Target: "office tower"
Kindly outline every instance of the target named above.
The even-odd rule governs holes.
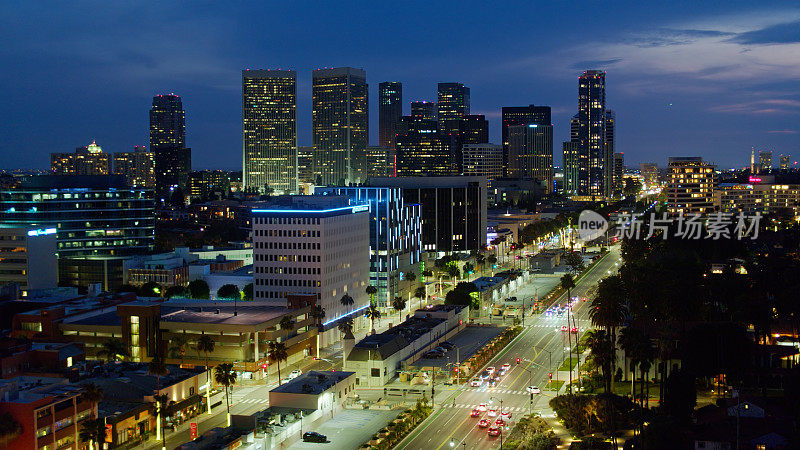
[[[715,211],[734,214],[741,212],[751,215],[759,212],[763,215],[779,211],[791,211],[794,217],[800,216],[800,184],[778,184],[759,182],[749,182],[747,183],[720,183],[714,190],[714,207]]]
[[[374,177],[380,177],[395,176],[396,169],[395,167],[396,157],[394,149],[381,146],[368,146],[366,150],[366,175],[367,179]]]
[[[397,125],[402,115],[402,83],[398,82],[383,82],[379,84],[379,145],[383,147],[393,149],[395,144]]]
[[[396,143],[396,169],[398,177],[419,176],[434,176],[449,175],[453,173],[454,162],[452,158],[451,147],[441,138],[436,121],[417,119],[407,116],[402,116],[399,126],[399,132]]]
[[[607,145],[606,140],[613,135],[613,128],[609,135],[606,126],[607,119],[613,119],[613,115],[608,115],[606,110],[605,87],[605,71],[587,70],[579,78],[579,91],[578,112],[571,121],[571,134],[570,145],[564,144],[565,178],[565,191],[567,195],[588,198],[610,196],[612,183],[610,174],[613,170],[613,143]],[[567,167],[567,163],[574,166]]]
[[[470,89],[461,83],[451,82],[449,83],[438,83],[438,120],[442,123],[454,120],[460,120],[462,116],[470,114]]]
[[[437,102],[416,101],[411,103],[411,117],[417,119],[426,120],[430,120],[437,121]]]
[[[29,290],[42,289],[50,289],[58,286],[56,227],[47,228],[8,226],[0,226],[0,285],[11,283],[17,284],[21,292],[21,297],[28,297]]]
[[[313,157],[313,147],[309,146],[298,146],[298,179],[300,183],[315,184],[315,179]]]
[[[290,295],[308,295],[327,313],[320,331],[320,347],[339,341],[340,334],[336,327],[339,320],[345,317],[352,317],[358,321],[370,302],[365,290],[369,282],[370,243],[369,205],[349,205],[349,198],[341,196],[314,196],[277,196],[269,205],[253,210],[254,300],[286,307]],[[347,293],[354,301],[353,306],[342,305],[340,300]]]
[[[107,175],[111,174],[111,160],[109,154],[103,153],[101,148],[93,139],[92,143],[85,147],[77,147],[74,153],[51,153],[50,157],[51,167],[51,172],[56,175]]]
[[[762,150],[758,154],[759,160],[760,172],[767,173],[771,172],[772,168],[772,151]]]
[[[500,145],[485,143],[477,144],[465,144],[462,148],[463,166],[463,175],[468,176],[482,176],[486,177],[490,185],[492,181],[503,177],[503,147]]]
[[[644,184],[646,188],[650,189],[658,185],[658,167],[656,163],[641,163],[640,168],[640,172],[643,179]]]
[[[620,152],[618,153],[614,153],[613,187],[613,197],[622,197],[624,192],[624,170],[625,166],[624,159],[624,154]]]
[[[154,243],[154,208],[151,190],[144,188],[129,188],[124,177],[115,175],[103,176],[52,176],[33,176],[22,181],[18,187],[0,190],[0,223],[16,226],[35,226],[41,228],[56,228],[59,257],[78,255],[120,255],[152,251]]]
[[[403,199],[406,204],[421,204],[421,211],[423,252],[468,252],[472,250],[480,250],[486,242],[487,212],[487,182],[485,177],[447,176],[443,177],[429,176],[413,177],[377,178],[370,180],[370,186],[378,187],[402,188]]]
[[[225,199],[231,191],[229,173],[219,170],[204,170],[202,171],[195,171],[190,173],[189,178],[187,193],[190,197],[204,200]]]
[[[791,155],[780,155],[780,169],[783,170],[789,170],[791,166]]]
[[[363,181],[365,158],[365,150],[368,143],[368,87],[364,70],[347,67],[314,70],[312,74],[312,90],[313,96],[312,119],[315,172],[319,174],[323,185],[341,185]]]
[[[613,196],[616,180],[614,174],[616,169],[615,160],[615,137],[614,133],[615,129],[615,120],[616,116],[613,110],[606,110],[605,117],[604,150],[604,161],[610,161],[612,164],[604,164],[604,173],[603,177],[605,186],[605,192],[609,192]]]
[[[155,188],[155,160],[154,153],[149,151],[143,146],[135,146],[133,151],[129,152],[116,152],[113,156],[114,165],[113,174],[125,176],[128,186],[137,187]]]
[[[185,136],[185,114],[180,96],[172,94],[154,96],[150,113],[150,148],[154,155],[155,165],[156,199],[167,199],[173,189],[179,187],[185,190],[188,179],[188,174],[191,169],[191,150],[186,147]]]
[[[667,209],[670,215],[687,214],[707,214],[713,211],[713,206],[715,182],[715,166],[703,161],[702,157],[670,157],[668,164],[668,181],[666,189],[667,197]]]
[[[554,180],[553,165],[553,127],[549,125],[527,124],[525,125],[513,125],[508,127],[509,150],[508,155],[508,176],[514,178],[535,178],[543,184],[545,194],[552,193]]]
[[[350,204],[368,204],[370,208],[370,230],[369,234],[370,250],[370,284],[378,289],[375,299],[378,306],[390,306],[392,299],[400,293],[399,286],[400,272],[415,271],[418,275],[417,265],[421,260],[421,208],[419,204],[406,204],[403,199],[401,189],[397,187],[361,186],[357,187],[327,187],[316,190],[314,194],[327,195],[342,195],[350,198]]]
[[[484,115],[466,115],[460,120],[459,127],[459,139],[461,145],[470,144],[475,144],[488,143],[489,135],[488,121],[486,120]]]
[[[245,189],[252,192],[294,193],[297,189],[297,122],[296,118],[297,100],[297,78],[296,71],[286,70],[242,70],[242,124],[243,146],[243,180]]]
[[[519,107],[502,107],[502,129],[501,129],[502,143],[504,150],[504,168],[508,167],[508,127],[515,125],[525,125],[529,124],[544,125],[552,125],[551,116],[551,108],[548,106],[540,106],[531,105]]]

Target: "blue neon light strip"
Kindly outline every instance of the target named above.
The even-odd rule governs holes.
[[[369,307],[369,305],[365,305],[365,306],[359,308],[346,314],[340,316],[323,323],[324,324],[321,325],[326,326],[331,323],[335,322],[345,317],[358,312],[365,309]]]

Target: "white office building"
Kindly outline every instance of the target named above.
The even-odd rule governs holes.
[[[364,325],[363,312],[370,304],[366,290],[370,276],[369,205],[350,205],[347,196],[286,196],[277,198],[266,207],[253,209],[254,275],[254,299],[286,307],[288,295],[312,295],[326,313],[321,332],[319,345],[323,347],[338,341],[340,337],[336,327],[340,319],[351,315],[355,320],[357,329]],[[353,305],[345,306],[340,302],[345,293],[354,299]]]

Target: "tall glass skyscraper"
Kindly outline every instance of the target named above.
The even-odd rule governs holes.
[[[381,82],[379,86],[379,146],[394,149],[397,130],[397,125],[402,115],[402,84],[399,82]]]
[[[343,185],[351,183],[364,181],[365,153],[368,142],[368,89],[365,70],[346,67],[314,70],[312,74],[312,121],[315,173],[319,175],[323,184]]]
[[[186,148],[185,137],[185,114],[180,96],[172,94],[154,96],[150,113],[150,143],[151,151],[154,152],[155,166],[156,194],[159,198],[166,198],[174,187],[179,187],[185,190],[191,168],[191,150]]]
[[[537,178],[544,186],[544,192],[550,194],[553,190],[553,127],[549,125],[527,124],[523,125],[513,125],[508,128],[509,150],[509,157],[508,176],[516,178]]]
[[[453,120],[460,120],[462,116],[470,114],[470,89],[461,83],[453,82],[438,83],[438,120],[442,123]]]
[[[243,181],[244,188],[252,191],[263,192],[269,189],[277,193],[293,193],[297,192],[298,167],[296,110],[297,106],[297,76],[295,71],[285,70],[242,70]]]
[[[613,143],[606,145],[607,137],[606,123],[608,116],[606,110],[606,71],[586,70],[579,78],[578,114],[574,117],[571,126],[571,146],[564,147],[577,150],[577,157],[567,158],[566,153],[564,160],[580,166],[569,168],[565,166],[565,185],[568,195],[581,196],[611,196],[613,187]]]
[[[508,127],[516,125],[525,125],[532,124],[544,126],[548,126],[552,125],[551,116],[551,106],[542,106],[528,105],[530,106],[512,107],[502,107],[502,124],[501,135],[504,152],[503,165],[508,173],[508,168],[512,163],[508,159],[509,149]]]

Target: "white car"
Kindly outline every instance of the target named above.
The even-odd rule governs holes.
[[[536,386],[530,386],[526,388],[526,391],[531,394],[540,394],[541,392],[540,388]]]
[[[473,387],[480,387],[482,383],[482,381],[478,379],[474,379],[470,381],[470,386]]]
[[[508,363],[506,363],[501,366],[502,371],[503,370],[508,371],[510,369],[511,365]]]
[[[489,374],[493,374],[495,371],[496,370],[494,366],[488,366],[486,370]]]
[[[289,374],[289,378],[292,379],[296,378],[302,374],[302,371],[300,370],[294,370]]]
[[[491,409],[487,411],[487,416],[492,417],[496,417],[498,413],[496,409]]]
[[[478,405],[476,409],[482,412],[484,412],[487,410],[487,406],[486,403],[482,403]]]

